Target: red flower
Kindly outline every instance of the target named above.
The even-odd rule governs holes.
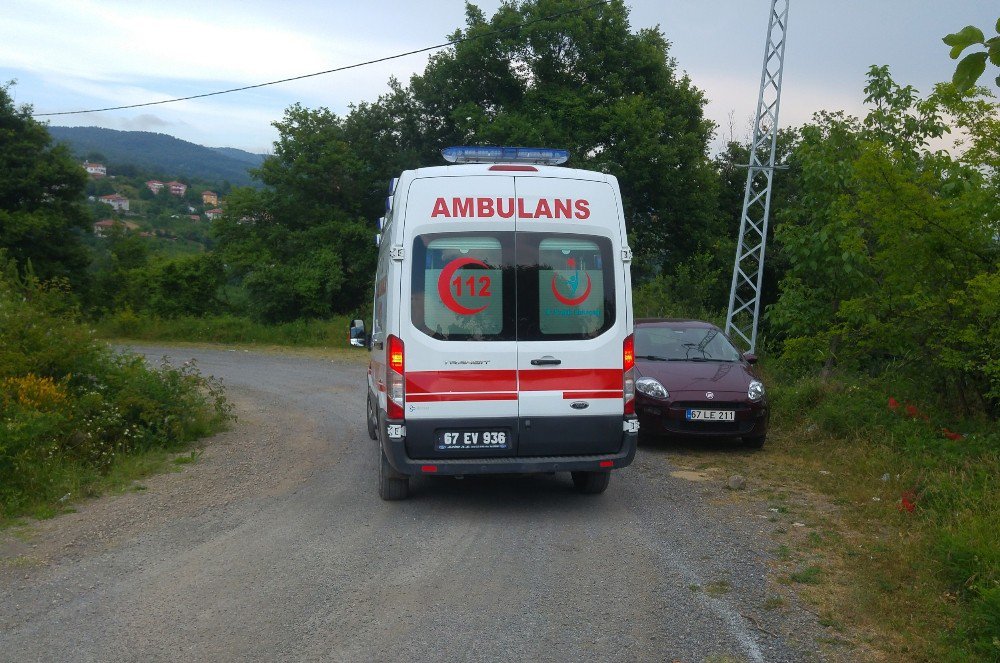
[[[897,507],[901,511],[905,511],[911,513],[915,510],[916,500],[916,493],[912,490],[902,492],[900,502]]]
[[[960,440],[964,438],[963,434],[951,431],[947,428],[943,428],[942,433],[945,437],[951,440]]]
[[[889,397],[888,406],[891,411],[896,411],[900,407],[900,403],[893,397]]]

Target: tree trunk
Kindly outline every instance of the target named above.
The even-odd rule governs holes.
[[[840,338],[839,334],[835,334],[831,338],[826,359],[820,375],[821,379],[825,380],[829,379],[836,364],[836,354],[839,344]]]

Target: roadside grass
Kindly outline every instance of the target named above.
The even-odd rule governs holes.
[[[351,318],[344,316],[338,316],[328,320],[299,320],[285,323],[267,324],[256,322],[247,318],[230,315],[194,317],[161,318],[126,310],[94,322],[94,329],[100,337],[110,339],[127,339],[143,341],[189,342],[333,348],[350,349],[347,339]]]
[[[925,420],[921,404],[912,416],[902,407],[888,408],[890,390],[873,382],[802,380],[786,383],[771,379],[772,425],[767,445],[757,453],[734,446],[707,448],[689,445],[671,455],[679,465],[709,465],[747,477],[750,496],[769,505],[762,517],[771,522],[777,545],[775,552],[776,579],[809,603],[822,624],[891,661],[1000,661],[1000,435],[990,420],[956,419],[931,407]],[[963,432],[964,438],[952,441],[942,434],[942,427]]]

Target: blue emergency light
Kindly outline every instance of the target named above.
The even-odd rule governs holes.
[[[569,157],[569,151],[560,149],[521,147],[465,146],[455,146],[443,149],[442,154],[445,160],[451,163],[525,163],[549,165],[559,165],[565,163]]]

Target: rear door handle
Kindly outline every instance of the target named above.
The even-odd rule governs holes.
[[[533,359],[530,361],[531,365],[537,366],[548,365],[557,365],[561,364],[561,360],[552,358],[542,358],[538,359]]]

